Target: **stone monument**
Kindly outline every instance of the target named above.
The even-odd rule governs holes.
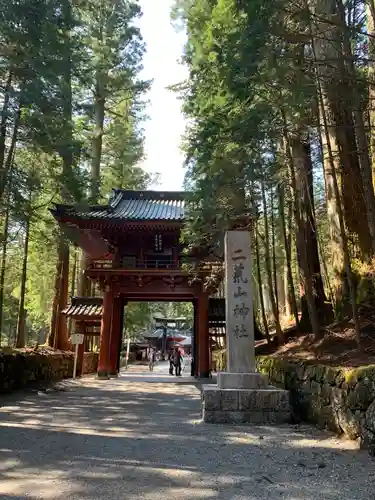
[[[251,247],[251,238],[249,230],[233,230],[227,232],[225,236],[225,285],[226,309],[227,371],[217,374],[217,385],[204,385],[203,390],[203,421],[209,423],[261,423],[284,422],[290,420],[290,413],[289,392],[270,386],[266,377],[256,371],[255,360],[253,309]]]

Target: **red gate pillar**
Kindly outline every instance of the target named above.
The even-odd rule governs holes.
[[[113,300],[112,319],[111,325],[110,344],[110,362],[109,375],[115,377],[118,375],[118,361],[120,346],[121,324],[120,325],[121,315],[121,310],[122,302],[121,298],[118,297]]]
[[[199,296],[197,302],[197,372],[198,378],[208,378],[210,373],[209,360],[209,336],[208,313],[208,293],[202,292]]]
[[[65,308],[68,301],[69,289],[69,247],[64,243],[64,248],[61,266],[61,272],[59,282],[59,289],[60,293],[59,298],[59,302],[57,308],[57,314],[55,330],[55,347],[62,350],[69,350],[71,347],[68,337],[67,319],[65,315],[62,315],[61,311]]]
[[[99,358],[98,367],[98,371],[97,373],[99,378],[109,378],[110,364],[110,344],[111,322],[112,313],[113,305],[113,292],[111,288],[107,285],[105,288],[103,299],[103,310],[101,323],[100,344]]]

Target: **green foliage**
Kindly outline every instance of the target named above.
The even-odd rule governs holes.
[[[129,302],[125,309],[124,327],[126,334],[134,338],[140,335],[142,331],[152,330],[153,324],[153,320],[154,316],[160,316],[168,318],[186,318],[187,325],[192,326],[194,319],[194,313],[193,304],[189,302]]]
[[[95,119],[98,75],[104,78],[105,115],[103,141],[101,156],[101,194],[105,200],[113,187],[142,188],[148,184],[150,177],[137,166],[143,155],[143,135],[142,122],[145,118],[143,95],[149,84],[138,79],[144,47],[139,31],[133,22],[141,14],[137,2],[125,0],[101,0],[72,2],[68,0],[21,0],[14,2],[0,1],[0,123],[0,215],[4,216],[5,208],[9,207],[9,229],[2,239],[7,239],[2,332],[2,342],[14,342],[16,327],[26,220],[30,219],[30,228],[25,305],[27,321],[26,328],[29,341],[43,341],[48,334],[54,289],[58,236],[58,228],[49,211],[52,202],[87,202],[91,182],[88,166],[92,158],[92,140],[95,133]]]
[[[263,284],[267,281],[266,292],[258,291],[262,295],[285,295],[277,278],[285,275],[286,263],[281,218],[285,218],[291,247],[289,261],[294,282],[302,284],[300,255],[297,256],[296,246],[308,209],[313,213],[314,187],[304,199],[300,201],[304,179],[295,175],[300,158],[295,158],[290,150],[293,140],[312,149],[312,165],[316,172],[315,185],[320,187],[322,172],[322,150],[318,116],[316,76],[311,41],[308,36],[310,23],[309,3],[292,5],[284,0],[256,0],[249,2],[233,0],[176,0],[172,18],[185,26],[189,38],[185,47],[184,61],[189,69],[188,79],[175,88],[183,98],[183,109],[189,123],[184,144],[186,159],[186,186],[191,193],[190,216],[183,236],[191,250],[204,247],[204,254],[222,254],[223,233],[239,215],[251,211],[257,218],[256,229],[260,243],[260,274]],[[329,258],[328,242],[330,229],[327,223],[326,196],[319,192],[317,225],[320,257]],[[280,214],[277,199],[273,197],[278,187],[282,187],[285,197],[285,206]],[[330,289],[331,268],[324,262],[323,270],[327,290]],[[266,250],[270,251],[273,263],[266,262]],[[305,266],[317,273],[315,264],[310,262]],[[353,36],[353,44],[356,48],[362,41]],[[262,203],[261,186],[265,189],[265,204]],[[358,92],[363,96],[363,81]],[[267,249],[267,240],[271,241],[271,248]],[[272,271],[272,283],[267,279]],[[267,218],[269,234],[265,231]]]

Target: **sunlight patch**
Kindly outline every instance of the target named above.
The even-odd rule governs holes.
[[[313,439],[303,438],[296,440],[291,440],[288,442],[288,446],[298,448],[324,448],[329,449],[352,450],[358,450],[358,442],[346,439],[332,439],[332,437],[328,437],[330,438],[320,440],[318,439]]]
[[[22,464],[22,461],[14,458],[15,459],[6,459],[1,461],[3,462],[0,462],[0,469],[1,471],[5,471],[14,467],[18,466]]]
[[[217,498],[217,491],[212,488],[206,488],[201,486],[197,486],[197,488],[188,487],[174,488],[166,488],[160,489],[158,493],[160,497],[166,500],[175,500],[177,499],[182,500],[186,499],[187,500],[194,498],[195,500]],[[154,500],[155,498],[155,491],[149,493],[143,492],[141,498],[145,500],[151,499]],[[138,495],[132,495],[128,500],[139,500],[140,496]]]
[[[72,434],[86,435],[90,435],[106,437],[112,437],[117,434],[123,437],[132,437],[130,438],[138,437],[137,433],[123,429],[118,433],[110,432],[109,428],[105,429],[101,429],[90,427],[84,427],[73,425],[69,425],[67,424],[61,425],[61,423],[57,425],[49,424],[42,424],[38,425],[27,423],[16,423],[8,422],[6,423],[0,422],[0,427],[5,427],[27,429],[41,430],[42,429],[45,431],[60,432]]]

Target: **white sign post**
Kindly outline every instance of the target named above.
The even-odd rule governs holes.
[[[84,342],[84,334],[72,334],[71,337],[71,343],[76,346],[75,347],[74,365],[73,370],[73,379],[77,378],[76,377],[77,366],[78,356],[78,346]]]
[[[125,369],[129,368],[128,367],[129,358],[130,346],[130,337],[128,337],[127,342],[126,356],[126,360]]]

